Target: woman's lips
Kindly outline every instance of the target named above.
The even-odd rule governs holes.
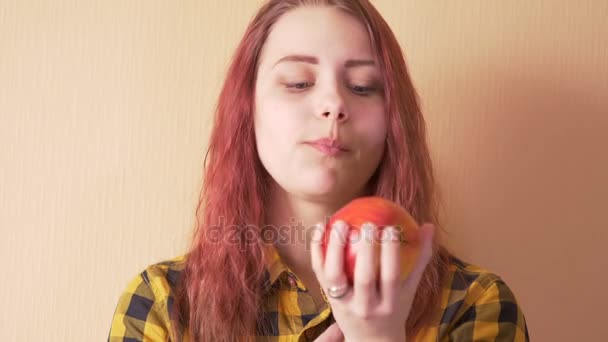
[[[338,147],[330,146],[323,144],[313,143],[308,144],[313,147],[322,153],[329,156],[337,156],[337,155],[345,153],[346,151]]]

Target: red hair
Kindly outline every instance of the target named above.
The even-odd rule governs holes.
[[[196,222],[191,246],[186,259],[186,264],[176,289],[172,314],[174,322],[173,337],[177,342],[185,328],[193,341],[230,341],[248,339],[254,336],[260,323],[265,266],[264,249],[260,239],[254,244],[246,234],[260,234],[264,223],[269,176],[258,157],[254,133],[254,92],[261,49],[273,25],[285,13],[300,6],[335,6],[358,18],[366,27],[383,76],[388,120],[388,133],[385,153],[378,169],[369,181],[370,194],[387,198],[404,207],[420,223],[431,222],[438,226],[438,203],[432,166],[426,139],[425,123],[419,107],[419,100],[408,73],[402,52],[393,32],[377,10],[366,0],[270,0],[262,6],[248,27],[234,54],[217,105],[214,124],[205,161],[203,186],[196,212]],[[436,234],[434,255],[426,270],[417,292],[405,329],[410,337],[427,324],[438,307],[442,280],[448,265],[448,251],[442,247]]]

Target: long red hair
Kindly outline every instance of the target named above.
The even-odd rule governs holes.
[[[260,51],[275,22],[285,13],[300,6],[334,6],[346,11],[357,18],[367,27],[372,45],[383,75],[388,122],[388,134],[385,153],[378,169],[369,182],[370,195],[382,196],[404,206],[419,223],[431,222],[438,226],[438,203],[432,166],[426,139],[425,122],[420,110],[417,95],[407,70],[403,54],[391,28],[368,0],[271,0],[263,5],[249,25],[233,57],[216,108],[214,124],[205,161],[203,186],[196,212],[196,222],[191,245],[175,294],[172,313],[174,322],[173,339],[179,341],[186,328],[192,341],[231,341],[247,339],[254,336],[260,323],[265,268],[263,243],[252,243],[249,234],[261,234],[270,177],[259,160],[254,135],[254,94]],[[434,255],[424,274],[405,328],[410,337],[427,324],[438,305],[442,280],[447,268],[449,253],[440,243],[436,233]]]

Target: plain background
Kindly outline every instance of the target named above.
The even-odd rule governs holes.
[[[0,0],[0,259],[4,262],[0,293],[0,341],[105,341],[118,297],[130,279],[148,265],[183,253],[190,235],[214,104],[231,54],[260,1],[230,0],[103,0]],[[399,37],[428,122],[431,146],[442,192],[448,245],[465,259],[500,274],[515,292],[525,312],[533,341],[592,341],[604,336],[608,294],[606,290],[608,169],[608,0],[412,1],[375,0],[376,5]]]

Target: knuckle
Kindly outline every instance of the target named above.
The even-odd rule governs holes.
[[[340,282],[342,278],[342,274],[341,273],[336,271],[337,270],[327,270],[325,273],[325,277],[329,282],[336,283],[336,284]]]
[[[364,279],[360,279],[358,282],[359,287],[363,289],[369,290],[375,286],[375,284],[373,280],[369,278],[362,278]]]
[[[357,307],[354,311],[354,315],[358,318],[364,320],[368,320],[372,317],[372,313],[368,306],[361,306],[359,307]]]
[[[382,282],[388,285],[389,286],[393,286],[393,287],[397,286],[400,282],[400,278],[398,274],[388,274],[382,277]]]
[[[384,316],[389,316],[395,311],[396,307],[395,303],[391,301],[388,302],[383,304],[379,306],[378,310],[378,314]]]

